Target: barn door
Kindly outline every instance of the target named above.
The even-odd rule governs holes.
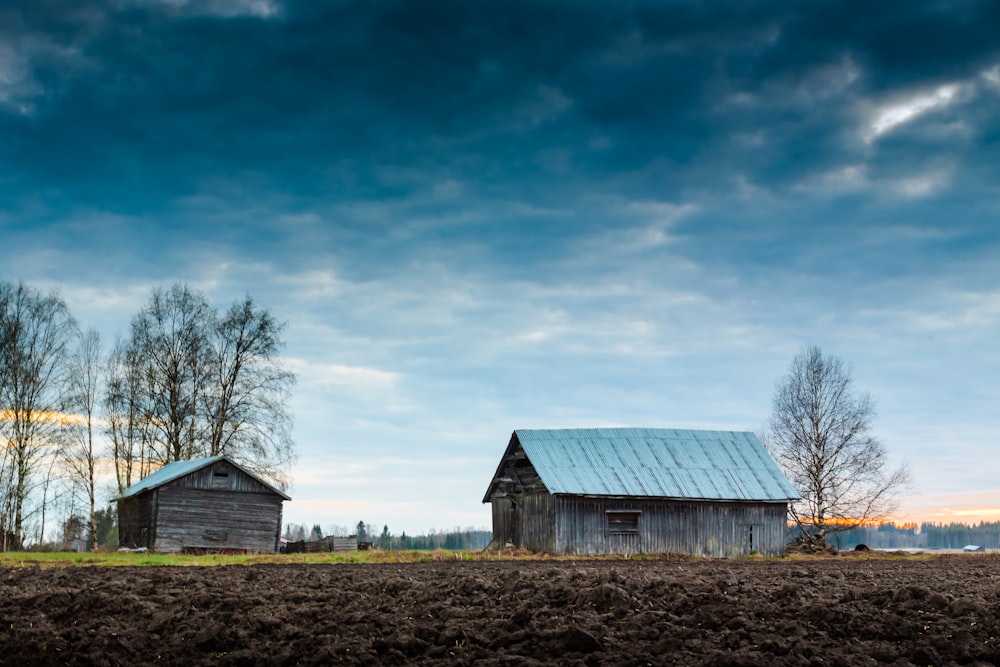
[[[506,529],[505,544],[509,543],[516,547],[520,548],[520,522],[519,518],[518,505],[515,499],[511,498],[509,502],[509,506],[508,519],[506,523]]]
[[[606,510],[607,536],[607,543],[608,549],[611,553],[626,554],[642,552],[639,527],[641,512],[637,510],[615,510]]]
[[[746,536],[744,548],[745,553],[762,552],[764,545],[764,528],[763,524],[747,524]]]

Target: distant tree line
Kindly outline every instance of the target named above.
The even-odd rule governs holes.
[[[851,549],[861,543],[876,549],[960,549],[968,545],[975,545],[988,549],[1000,549],[1000,522],[981,522],[977,524],[949,523],[907,523],[899,525],[888,523],[875,526],[862,526],[838,534],[831,544],[842,549]]]
[[[43,542],[62,516],[62,537],[91,550],[102,541],[100,494],[117,495],[162,465],[173,461],[224,454],[284,489],[287,485],[286,475],[295,455],[288,402],[296,378],[280,363],[283,325],[248,295],[221,311],[211,307],[203,294],[182,283],[153,290],[149,302],[133,316],[127,333],[105,351],[96,329],[82,329],[57,292],[44,292],[24,283],[0,282],[0,549],[9,550]]]
[[[460,551],[482,550],[488,547],[492,540],[492,532],[484,529],[468,528],[454,528],[450,530],[431,530],[424,534],[408,536],[404,530],[398,535],[393,534],[385,524],[380,531],[375,525],[360,521],[350,530],[341,526],[329,526],[325,533],[317,523],[311,527],[297,524],[287,524],[283,536],[288,542],[309,541],[318,541],[327,536],[347,537],[355,534],[359,542],[370,542],[373,547],[384,550],[429,550],[440,549]]]
[[[90,533],[86,517],[81,514],[71,514],[61,523],[61,533],[53,540],[42,546],[63,551],[82,551],[92,548],[89,544]],[[119,546],[117,524],[117,509],[113,504],[96,510],[95,515],[96,532],[94,536],[94,548],[106,550],[113,550]]]

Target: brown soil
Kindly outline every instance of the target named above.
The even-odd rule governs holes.
[[[272,565],[178,568],[130,568],[0,569],[0,664],[138,665],[143,664],[287,665],[444,663],[498,665],[1000,665],[1000,559],[986,556],[920,560],[861,557],[776,561],[522,561],[360,565]]]

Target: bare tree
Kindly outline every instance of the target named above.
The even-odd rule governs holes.
[[[4,446],[2,470],[3,510],[0,520],[4,543],[11,534],[15,541],[23,541],[26,516],[36,509],[29,506],[43,462],[56,456],[63,432],[66,403],[67,350],[76,331],[76,325],[65,304],[57,294],[43,294],[24,284],[0,283],[0,341],[4,342],[0,355],[0,366],[5,369],[0,388],[0,443]]]
[[[119,467],[119,487],[126,476],[131,483],[131,463],[134,459],[133,436],[144,435],[154,462],[162,463],[224,453],[283,488],[286,484],[284,472],[294,459],[294,445],[290,436],[291,419],[287,404],[296,376],[281,365],[279,354],[284,345],[281,335],[283,327],[267,310],[256,306],[249,296],[235,303],[222,315],[210,307],[204,295],[178,283],[167,290],[155,290],[149,304],[133,319],[130,338],[124,348],[116,352],[112,365],[115,382],[109,384],[108,400],[115,409],[107,415],[117,453],[128,453],[128,458],[115,458],[126,465]],[[146,425],[140,429],[132,426],[136,420]]]
[[[125,342],[118,340],[108,356],[105,367],[104,392],[102,398],[105,420],[105,431],[110,443],[118,494],[122,493],[148,473],[148,458],[149,428],[143,396],[142,368]]]
[[[74,491],[82,494],[88,508],[87,521],[87,549],[93,550],[96,539],[96,484],[100,455],[95,438],[95,424],[101,361],[101,346],[99,333],[92,328],[79,335],[76,351],[71,360],[71,372],[69,377],[71,407],[78,417],[67,424],[70,432],[70,442],[64,453],[67,480]]]
[[[12,379],[11,368],[16,329],[11,324],[8,312],[10,308],[13,291],[8,283],[0,283],[0,443],[3,447],[0,453],[0,550],[16,549],[20,547],[19,538],[12,532],[11,520],[13,509],[14,468],[12,457],[12,449],[6,428],[12,417],[11,411],[6,404],[6,399]]]
[[[209,455],[230,454],[258,473],[271,474],[286,467],[295,454],[289,430],[291,422],[286,406],[286,401],[295,380],[294,374],[281,367],[277,356],[283,345],[280,335],[283,328],[266,310],[255,308],[252,298],[248,296],[243,301],[234,303],[225,315],[216,322],[213,332],[211,367],[213,371],[212,391],[205,394],[205,410],[209,431]]]
[[[199,422],[199,404],[207,378],[205,362],[212,312],[204,296],[179,283],[167,290],[155,289],[149,304],[132,320],[129,358],[141,366],[145,402],[146,422],[155,434],[155,454],[161,463],[194,458],[198,453],[198,443],[203,440],[203,422]]]
[[[909,477],[905,466],[890,470],[885,446],[871,431],[876,414],[874,402],[867,393],[855,394],[851,373],[838,358],[824,355],[818,347],[812,346],[802,350],[793,360],[788,375],[779,382],[773,400],[773,410],[767,439],[769,449],[803,497],[791,507],[792,517],[805,532],[818,543],[824,543],[828,534],[885,518],[895,509],[895,498],[908,482]]]

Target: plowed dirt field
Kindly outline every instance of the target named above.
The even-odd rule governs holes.
[[[344,565],[266,565],[214,567],[97,567],[0,569],[0,664],[144,665],[149,664],[248,665],[409,664],[516,665],[1000,665],[1000,558],[978,556],[905,559],[850,557],[778,561],[503,561]]]

